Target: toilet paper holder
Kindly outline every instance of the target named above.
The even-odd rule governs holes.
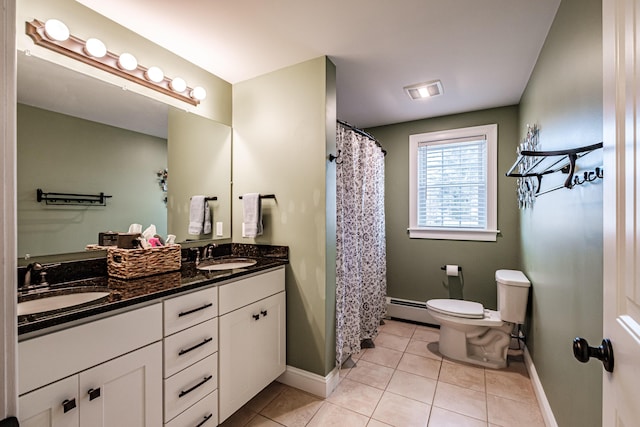
[[[446,265],[443,265],[440,269],[444,271],[446,271],[447,267]],[[458,266],[458,271],[462,271],[462,267],[460,266]]]

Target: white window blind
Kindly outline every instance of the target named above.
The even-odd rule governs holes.
[[[473,228],[486,228],[487,220],[487,143],[485,135],[459,140],[423,143],[418,144],[418,227]]]
[[[498,231],[497,226],[497,124],[472,127],[410,135],[409,183],[410,199],[409,237],[414,238],[426,238],[460,240],[496,241]]]

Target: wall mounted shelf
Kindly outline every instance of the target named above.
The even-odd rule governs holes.
[[[539,195],[562,188],[566,188],[570,189],[577,185],[593,181],[598,178],[603,178],[604,172],[602,168],[597,168],[593,171],[584,172],[584,179],[574,176],[576,171],[576,160],[594,151],[603,147],[603,142],[591,145],[572,149],[549,151],[528,151],[524,150],[521,152],[513,165],[506,174],[505,176],[521,178],[534,177],[538,180],[535,194]],[[540,193],[541,184],[543,176],[557,172],[568,174],[567,178],[562,186],[556,187]],[[527,165],[527,167],[522,167],[522,165]]]

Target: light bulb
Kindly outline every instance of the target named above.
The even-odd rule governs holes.
[[[131,54],[127,53],[122,53],[119,58],[118,61],[118,66],[123,69],[128,71],[132,71],[136,69],[137,67],[137,61],[135,57]]]
[[[200,101],[204,100],[206,97],[206,91],[203,87],[199,86],[192,88],[190,95],[193,99]]]
[[[164,74],[162,70],[158,67],[157,66],[153,66],[148,68],[148,69],[145,73],[145,77],[149,80],[153,82],[158,83],[162,82],[164,79]]]
[[[58,20],[54,19],[48,19],[45,24],[45,34],[48,38],[52,40],[61,42],[67,40],[70,36],[70,32],[67,26],[62,22]]]
[[[105,56],[107,52],[106,46],[101,40],[94,38],[90,38],[86,41],[84,49],[86,53],[90,56],[97,58],[101,58]]]
[[[170,88],[176,92],[181,93],[185,91],[187,87],[185,80],[179,77],[175,77],[170,83]]]

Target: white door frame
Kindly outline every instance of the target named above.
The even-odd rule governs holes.
[[[0,94],[0,115],[1,119],[0,132],[0,207],[1,213],[0,230],[0,323],[0,405],[0,420],[17,413],[17,352],[16,276],[17,260],[16,237],[16,46],[16,0],[2,0],[0,14],[2,32],[0,36]]]

